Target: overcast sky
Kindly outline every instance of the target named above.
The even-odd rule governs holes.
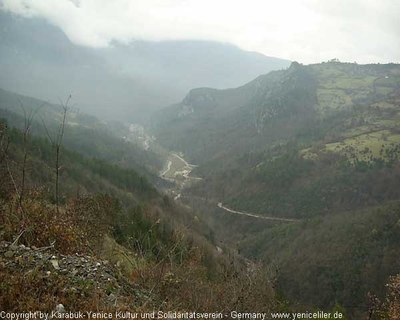
[[[230,42],[246,50],[255,51],[271,56],[307,63],[313,63],[335,58],[345,61],[362,63],[379,62],[400,62],[400,0],[248,0],[244,1],[228,0],[43,0],[0,0],[2,9],[26,16],[42,17],[62,29],[71,41],[80,45],[99,47],[107,46],[112,40],[127,42],[136,39],[149,40],[194,39]]]

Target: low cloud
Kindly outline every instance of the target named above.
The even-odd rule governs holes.
[[[184,1],[170,0],[112,0],[2,0],[0,3],[3,10],[27,17],[41,17],[61,28],[71,41],[79,45],[98,47],[108,46],[113,40],[126,43],[136,39],[147,40],[165,40],[196,39],[229,42],[248,50],[258,51],[267,55],[310,63],[336,58],[346,61],[356,61],[361,63],[376,62],[398,62],[400,49],[400,25],[397,17],[400,7],[398,0],[373,0],[324,1],[310,0],[303,1],[291,0],[274,1],[260,0],[237,1],[221,0],[188,0]]]

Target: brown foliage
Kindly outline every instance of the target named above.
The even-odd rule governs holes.
[[[227,261],[221,257],[211,256],[207,249],[203,247],[193,247],[189,258],[181,263],[171,263],[170,259],[166,264],[162,264],[144,275],[147,283],[157,295],[161,302],[159,309],[164,310],[188,311],[199,310],[203,312],[224,312],[233,311],[265,312],[276,310],[277,306],[272,284],[267,270],[261,266],[249,263],[241,268],[235,267],[233,261]],[[209,270],[207,259],[212,260],[214,270]],[[210,277],[211,271],[218,272],[214,277]]]
[[[67,210],[61,210],[58,212],[54,206],[43,201],[43,196],[41,190],[30,190],[26,191],[26,196],[21,205],[17,204],[19,200],[17,195],[13,196],[9,201],[2,203],[0,209],[3,213],[0,218],[0,223],[3,227],[4,239],[12,242],[18,234],[19,236],[18,242],[28,246],[43,247],[54,247],[61,253],[69,253],[81,251],[83,247],[85,232],[79,225],[75,223],[76,217]]]
[[[389,319],[400,319],[400,273],[398,276],[392,277],[388,285],[389,291],[387,299],[388,309],[388,313]]]
[[[43,247],[51,246],[61,253],[66,254],[80,252],[86,252],[89,246],[95,246],[97,242],[110,228],[110,223],[111,215],[110,211],[113,207],[110,205],[113,201],[110,197],[101,195],[69,200],[68,204],[58,210],[56,206],[46,202],[44,193],[39,189],[30,189],[26,191],[25,200],[19,205],[17,195],[12,196],[6,201],[0,203],[0,210],[2,214],[0,217],[0,223],[3,227],[3,234],[4,240],[13,241],[17,235],[20,235],[18,242],[28,246]]]

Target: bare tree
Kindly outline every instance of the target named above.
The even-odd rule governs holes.
[[[8,150],[10,142],[9,138],[6,137],[7,125],[4,123],[0,122],[0,170],[1,174],[0,176],[0,180],[2,181],[6,180],[4,178],[6,174],[3,175],[3,169],[8,168],[7,164],[7,160]]]
[[[19,199],[19,191],[11,170],[8,157],[8,152],[10,144],[10,138],[8,137],[6,138],[7,125],[5,124],[0,123],[0,151],[1,149],[0,163],[6,162],[5,163],[6,170],[9,177],[12,182],[15,189],[15,191]],[[6,140],[6,143],[3,141]]]
[[[42,120],[48,137],[55,151],[54,167],[55,177],[55,195],[54,193],[56,203],[57,213],[59,212],[59,175],[61,168],[62,170],[63,165],[60,166],[60,156],[62,143],[64,135],[66,120],[68,109],[68,103],[72,97],[70,94],[67,99],[65,104],[60,100],[62,108],[62,117],[60,125],[58,129],[55,137],[52,137],[48,130],[46,125],[43,119]]]
[[[20,195],[18,187],[13,175],[9,161],[8,154],[10,143],[10,137],[6,137],[7,125],[0,122],[0,171],[2,174],[0,177],[1,182],[7,174],[15,190],[15,194],[17,195],[17,199],[19,199]],[[17,202],[16,204],[21,210],[22,217],[26,216],[25,215],[24,208]],[[8,190],[8,181],[5,186],[7,192]],[[3,169],[5,169],[5,175],[3,176]],[[21,219],[20,218],[14,215],[17,219]]]
[[[22,131],[23,135],[23,159],[22,168],[21,189],[19,195],[19,204],[21,207],[23,198],[25,186],[26,174],[27,151],[27,143],[29,132],[31,128],[34,118],[39,111],[46,103],[46,101],[35,110],[31,109],[28,115],[23,105],[19,99],[18,100],[18,101],[23,111],[24,115],[24,127]]]
[[[1,152],[0,157],[0,164],[5,160],[7,153],[9,145],[9,141],[7,138],[7,143],[5,144],[4,141],[6,138],[7,125],[4,123],[0,123],[0,148]],[[3,146],[5,145],[5,147]]]

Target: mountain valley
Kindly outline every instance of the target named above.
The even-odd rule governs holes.
[[[294,62],[288,70],[272,72],[236,89],[220,90],[201,88],[192,90],[182,102],[160,111],[153,117],[153,131],[158,142],[170,149],[183,152],[191,162],[197,165],[192,174],[203,179],[183,190],[181,200],[203,210],[205,219],[223,235],[224,240],[236,245],[245,256],[258,259],[277,265],[280,270],[280,284],[290,300],[325,307],[334,301],[352,301],[352,305],[363,308],[368,291],[382,291],[373,285],[393,274],[400,267],[395,253],[398,249],[399,225],[399,168],[398,157],[400,137],[398,132],[400,104],[400,65],[361,65],[333,61],[306,67]],[[257,221],[243,223],[243,218],[228,217],[214,206],[219,202],[231,210],[269,217],[299,219],[299,223],[279,224],[263,224],[262,229]]]
[[[33,311],[59,314],[65,320],[72,312],[98,312],[111,318],[154,318],[177,319],[209,318],[210,313],[226,319],[327,319],[329,312],[336,319],[400,320],[400,63],[344,63],[335,58],[321,63],[330,55],[358,61],[386,61],[395,46],[387,47],[381,43],[395,36],[388,17],[380,46],[372,46],[385,1],[372,13],[373,1],[356,17],[344,23],[338,16],[355,16],[354,3],[336,4],[291,1],[279,3],[256,1],[239,6],[235,3],[176,1],[126,1],[104,2],[59,0],[50,5],[47,1],[3,0],[0,6],[0,316]],[[316,24],[318,30],[304,38],[309,25]],[[358,25],[367,11],[371,13],[366,24]],[[340,42],[330,36],[332,32],[343,33]],[[278,58],[253,51],[254,47],[262,53],[279,53]],[[292,57],[305,58],[304,63],[289,61]],[[371,33],[362,38],[360,32],[365,29]],[[358,34],[350,40],[354,28]]]

